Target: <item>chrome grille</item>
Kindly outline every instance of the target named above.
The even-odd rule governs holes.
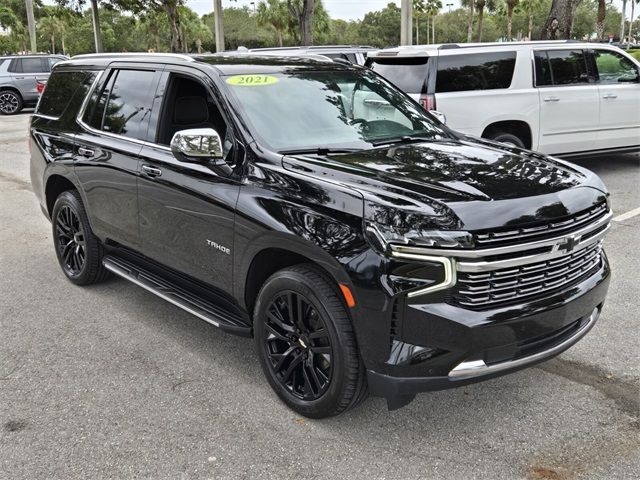
[[[486,308],[534,297],[559,289],[565,289],[576,283],[581,279],[593,273],[601,264],[602,241],[600,241],[577,251],[545,261],[485,272],[458,272],[457,284],[453,290],[451,297],[453,303],[467,307]]]
[[[512,229],[479,232],[474,234],[476,245],[479,247],[492,246],[517,242],[520,243],[526,239],[527,241],[567,233],[595,221],[606,214],[608,210],[606,202],[600,204],[571,216],[561,218],[549,223],[532,224]]]

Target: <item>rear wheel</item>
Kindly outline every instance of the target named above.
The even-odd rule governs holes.
[[[498,142],[500,142],[510,146],[514,146],[520,148],[525,148],[525,142],[516,135],[512,133],[506,132],[501,132],[499,131],[488,135],[488,138]]]
[[[78,192],[74,190],[64,191],[57,199],[53,207],[52,222],[54,244],[58,260],[63,271],[69,280],[78,285],[87,285],[100,282],[108,276],[108,272],[102,264],[103,252],[102,246],[91,230],[85,210]]]
[[[23,105],[23,101],[21,96],[17,93],[13,91],[9,90],[0,91],[0,113],[7,115],[10,115],[18,113],[22,110]]]
[[[334,286],[322,271],[313,265],[299,265],[277,272],[266,281],[259,294],[254,315],[254,331],[256,345],[263,370],[272,388],[289,407],[306,417],[321,418],[336,415],[358,404],[366,395],[366,382],[364,369],[357,347],[350,317]]]

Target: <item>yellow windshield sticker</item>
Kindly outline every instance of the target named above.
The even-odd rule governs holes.
[[[230,77],[226,79],[226,83],[235,86],[256,86],[271,85],[279,82],[277,77],[268,75],[248,74],[246,75],[235,75]]]

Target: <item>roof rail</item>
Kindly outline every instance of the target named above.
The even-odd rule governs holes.
[[[185,54],[169,53],[133,52],[117,52],[113,53],[103,53],[81,54],[70,57],[73,59],[107,58],[116,58],[139,57],[149,57],[172,58],[190,61],[195,61],[193,57]]]

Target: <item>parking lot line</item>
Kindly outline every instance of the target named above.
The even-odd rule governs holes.
[[[640,214],[640,207],[639,207],[617,216],[613,218],[613,222],[614,221],[620,222],[628,219]]]

